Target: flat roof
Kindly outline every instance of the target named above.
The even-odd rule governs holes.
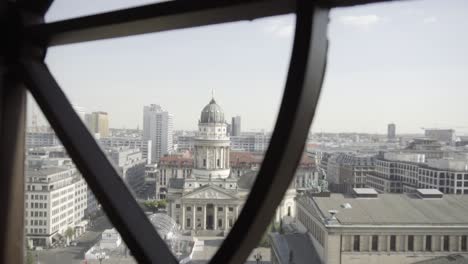
[[[353,188],[353,190],[356,194],[360,195],[361,194],[372,194],[377,195],[378,193],[375,189],[371,188]]]
[[[49,167],[47,168],[41,168],[37,169],[33,168],[27,168],[26,172],[26,176],[29,177],[42,177],[57,173],[69,170],[71,169],[67,167]]]
[[[417,193],[418,192],[424,195],[442,195],[444,194],[437,189],[417,189]]]
[[[356,198],[351,195],[333,193],[328,197],[315,197],[309,196],[320,211],[323,217],[327,218],[331,216],[329,210],[337,210],[336,218],[341,225],[356,225],[360,224],[373,225],[401,225],[405,224],[416,225],[451,225],[455,224],[464,225],[468,225],[468,195],[464,195],[444,194],[443,198],[437,199],[422,199],[416,194],[391,194],[389,193],[379,194],[377,198],[369,199],[362,199]],[[343,208],[342,205],[347,203],[351,204],[351,208]]]

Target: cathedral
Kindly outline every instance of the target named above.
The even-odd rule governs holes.
[[[203,108],[199,122],[198,134],[195,138],[193,154],[193,165],[190,175],[184,178],[173,178],[169,179],[167,198],[169,203],[168,210],[169,215],[185,230],[228,230],[233,226],[248,192],[238,187],[238,178],[231,173],[230,166],[230,143],[223,111],[213,98],[208,105]]]
[[[190,157],[166,156],[161,161],[159,182],[168,202],[168,213],[184,231],[189,231],[201,234],[209,232],[219,234],[226,234],[234,224],[255,180],[261,160],[256,160],[252,166],[252,153],[238,153],[230,151],[230,139],[227,132],[227,126],[222,109],[213,98],[203,109],[198,124],[198,131],[194,141],[194,147]],[[275,219],[278,220],[285,215],[294,216],[295,206],[294,199],[296,195],[295,182],[293,182],[278,209]],[[311,175],[312,161],[305,166],[300,167],[297,171],[304,171],[303,175]],[[235,160],[231,160],[231,155],[236,155]],[[243,159],[248,160],[242,163]]]

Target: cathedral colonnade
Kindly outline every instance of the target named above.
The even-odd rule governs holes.
[[[206,201],[206,203],[202,203],[198,202],[185,202],[180,204],[181,218],[180,224],[182,230],[229,230],[234,224],[238,217],[240,209],[240,205],[231,203],[219,203],[215,201]]]

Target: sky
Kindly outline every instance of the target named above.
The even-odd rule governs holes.
[[[196,129],[201,109],[210,101],[212,89],[217,101],[224,110],[226,118],[236,115],[242,116],[242,130],[247,131],[273,128],[284,87],[291,51],[295,19],[294,14],[255,20],[108,40],[61,46],[50,48],[45,61],[72,103],[91,111],[105,111],[109,113],[111,128],[142,128],[143,106],[154,103],[160,105],[174,115],[174,129]],[[468,0],[424,0],[378,4],[331,10],[328,34],[330,43],[326,76],[312,130],[316,132],[346,132],[385,133],[387,123],[395,122],[398,133],[420,133],[422,127],[452,127],[462,134],[468,131],[468,108],[466,104],[468,93],[468,16]],[[130,0],[96,1],[86,0],[79,1],[56,0],[45,18],[48,22],[153,2]]]

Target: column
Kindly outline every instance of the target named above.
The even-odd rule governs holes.
[[[235,212],[234,221],[238,221],[237,220],[239,213],[239,206],[238,204],[235,208]]]
[[[206,223],[207,213],[206,215],[207,211],[206,213],[207,208],[206,208],[207,206],[205,205],[207,204],[203,205],[203,217],[202,224],[203,222],[202,226],[203,224],[203,230],[206,230]]]
[[[192,207],[193,213],[192,226],[192,230],[196,230],[196,204],[193,204],[193,209]]]
[[[185,221],[185,204],[181,204],[182,210],[182,230],[185,230],[186,225],[184,224],[186,224]]]
[[[218,208],[216,204],[214,204],[214,217],[213,230],[217,230],[217,210]]]
[[[228,168],[227,155],[227,148],[225,147],[223,147],[224,157],[223,155],[224,163],[225,168]]]
[[[228,230],[229,226],[228,225],[228,205],[225,205],[224,210],[225,208],[225,217],[224,230]]]

